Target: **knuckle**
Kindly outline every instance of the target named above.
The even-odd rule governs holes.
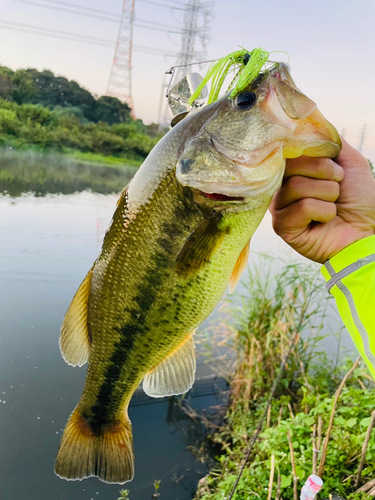
[[[299,193],[304,190],[305,182],[305,181],[304,177],[296,175],[291,177],[288,182],[288,186],[290,190],[294,193]]]
[[[336,216],[337,212],[337,205],[334,203],[329,204],[331,205],[331,210],[332,218],[334,218]]]
[[[334,182],[333,181],[331,190],[332,192],[332,196],[335,202],[337,200],[340,194],[340,187],[338,182]]]
[[[311,211],[312,207],[312,200],[309,198],[305,198],[301,200],[300,200],[299,204],[301,212],[308,213]]]
[[[334,165],[332,160],[328,158],[319,158],[316,163],[317,167],[317,171],[320,177],[322,178],[329,179],[333,179],[334,177]]]

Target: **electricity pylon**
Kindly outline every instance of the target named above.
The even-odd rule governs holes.
[[[124,0],[120,24],[114,57],[107,89],[106,95],[116,97],[120,100],[128,104],[132,111],[132,115],[134,118],[134,105],[132,93],[132,44],[133,36],[134,14],[135,0]]]
[[[210,40],[210,28],[208,25],[214,17],[213,11],[214,1],[188,0],[184,5],[184,11],[182,33],[182,46],[174,66],[184,66],[177,69],[175,76],[175,83],[187,73],[190,72],[189,68],[183,67],[195,61],[203,60],[207,57],[206,47]],[[168,78],[163,80],[161,100],[159,108],[159,115],[158,120],[160,129],[169,125],[171,115],[165,97],[165,91]],[[197,42],[200,42],[202,50],[197,51]]]

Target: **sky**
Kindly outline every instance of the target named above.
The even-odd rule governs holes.
[[[285,50],[289,53],[293,77],[298,87],[317,104],[319,108],[353,146],[358,147],[364,126],[366,126],[362,152],[375,163],[375,64],[373,64],[375,51],[375,0],[269,0],[265,1],[235,0],[216,0],[213,9],[214,17],[210,24],[211,40],[206,49],[208,59],[222,57],[242,46],[250,50],[260,46],[269,51]],[[52,0],[0,0],[0,64],[15,69],[32,67],[40,70],[49,69],[55,73],[74,80],[98,96],[106,93],[119,25],[119,21],[114,17],[112,22],[38,6],[60,7]],[[165,71],[176,62],[174,58],[135,51],[133,55],[133,92],[136,116],[146,123],[157,121],[162,85]],[[155,48],[170,53],[178,52],[181,45],[181,36],[164,30],[156,31],[134,26],[134,45]],[[167,7],[151,5],[135,0],[136,20],[148,20],[180,28],[183,12]],[[88,36],[113,41],[113,45],[102,46],[26,33],[20,24]],[[120,15],[124,0],[56,0],[62,2],[97,9]],[[272,58],[285,60],[284,54],[274,54]],[[157,0],[161,4],[171,4],[172,0]],[[196,50],[203,49],[197,42]]]

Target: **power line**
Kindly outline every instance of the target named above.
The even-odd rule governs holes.
[[[163,1],[168,2],[172,4],[173,5],[179,5],[184,6],[186,5],[182,2],[177,1],[173,0],[165,0]]]
[[[86,9],[81,12],[69,9],[61,8],[37,3],[30,0],[12,0],[12,1],[20,3],[32,5],[34,6],[47,8],[51,10],[61,11],[78,15],[117,23],[121,17],[117,15],[117,19],[112,19],[98,15],[87,12],[85,11],[89,9]],[[139,20],[137,19],[135,24],[139,27],[145,28],[147,27],[142,25],[143,23],[149,25],[147,29],[154,29],[154,31],[160,31],[164,32],[167,30],[174,30],[170,32],[180,34],[184,32],[182,30],[178,30],[174,27],[146,20]],[[159,29],[163,27],[165,29]],[[155,28],[152,27],[155,26]]]
[[[176,29],[175,26],[170,26],[165,24],[159,23],[152,21],[140,19],[135,18],[135,22],[138,23],[143,23],[151,25],[157,27],[161,27],[167,29],[172,29],[170,30]],[[180,30],[183,31],[183,29]]]
[[[141,24],[137,23],[134,23],[134,27],[135,26],[139,28],[147,29],[161,32],[166,33],[166,30],[167,29],[146,25]],[[176,34],[180,34],[182,33],[181,31],[171,30],[167,30],[170,33]]]
[[[107,16],[115,17],[116,19],[120,19],[121,16],[115,13],[98,9],[94,9],[89,7],[83,6],[57,0],[40,0],[40,1],[57,5],[61,5],[66,7],[70,7],[74,9],[81,10],[84,12],[90,12],[100,14]],[[182,6],[177,8],[173,2],[173,5],[169,5],[165,3],[155,2],[151,0],[138,0],[138,2],[144,3],[152,5],[169,9],[178,10],[187,10],[183,6],[183,4],[177,4]],[[44,5],[37,5],[42,7]],[[21,3],[26,3],[25,1]],[[17,1],[19,0],[12,0]]]
[[[161,55],[171,57],[175,57],[179,54],[171,52],[168,52],[162,49],[155,49],[150,47],[146,47],[137,45],[133,45],[133,50],[137,51],[138,52],[145,52],[150,53],[154,52],[156,56],[157,55]]]
[[[47,5],[40,4],[29,0],[12,0],[12,1],[20,3],[49,9],[64,12],[71,13],[82,16],[87,17],[89,17],[101,20],[118,23],[120,16],[117,17],[117,19],[113,19],[99,15],[88,13],[90,12],[81,12],[74,10]]]
[[[6,30],[21,32],[33,34],[45,36],[67,40],[86,43],[91,44],[104,46],[109,47],[113,46],[115,44],[109,45],[108,45],[98,42],[71,37],[64,36],[57,34],[52,34],[41,32],[33,31],[29,29],[7,26],[0,25],[0,29],[8,29]]]
[[[16,23],[0,19],[0,29],[5,29],[33,34],[58,38],[103,46],[108,47],[115,47],[115,41],[104,39],[68,32],[39,27],[21,23]],[[177,52],[168,54],[166,50],[136,45],[132,48],[138,52],[145,52],[163,56],[167,55],[170,56],[177,56]]]
[[[105,11],[88,7],[65,2],[57,0],[39,0],[41,1],[54,4],[61,5],[74,8],[75,9],[97,13],[116,17],[118,20],[120,17],[118,14]]]
[[[74,39],[77,41],[84,41],[88,43],[93,43],[101,45],[111,46],[115,45],[113,41],[74,33],[40,27],[21,23],[17,23],[10,21],[0,19],[0,23],[2,24],[1,28],[7,28],[11,29],[13,28],[18,31],[22,30],[26,32],[37,34],[41,34],[49,36],[53,36],[63,38]]]
[[[138,0],[138,2],[144,3],[157,6],[160,7],[164,7],[170,9],[176,10],[180,10],[184,11],[187,9],[183,7],[177,7],[173,5],[162,4],[160,3],[149,0]]]

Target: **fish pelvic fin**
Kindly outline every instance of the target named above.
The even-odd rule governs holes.
[[[239,281],[241,276],[247,265],[248,260],[250,251],[250,239],[244,248],[241,253],[235,265],[230,278],[229,283],[229,293],[232,293],[235,289]]]
[[[69,480],[81,480],[95,475],[102,481],[109,483],[117,483],[122,484],[133,479],[134,475],[134,458],[131,422],[126,415],[122,421],[108,426],[100,432],[94,432],[84,418],[76,408],[70,416],[62,437],[55,464],[55,472],[59,477]]]
[[[177,347],[164,359],[149,372],[144,379],[143,384],[143,389],[148,396],[155,397],[161,397],[182,394],[188,391],[194,383],[196,367],[196,361],[193,336],[194,331],[187,335]]]
[[[175,265],[175,269],[178,274],[183,277],[188,277],[193,276],[209,263],[213,255],[222,242],[226,234],[230,231],[230,227],[221,227],[222,214],[216,213],[202,222],[191,234],[184,245],[176,259]]]
[[[81,366],[87,362],[91,344],[91,339],[88,327],[88,301],[91,282],[92,268],[88,273],[78,289],[74,297],[64,318],[61,328],[59,345],[63,357],[66,362],[73,366]]]

